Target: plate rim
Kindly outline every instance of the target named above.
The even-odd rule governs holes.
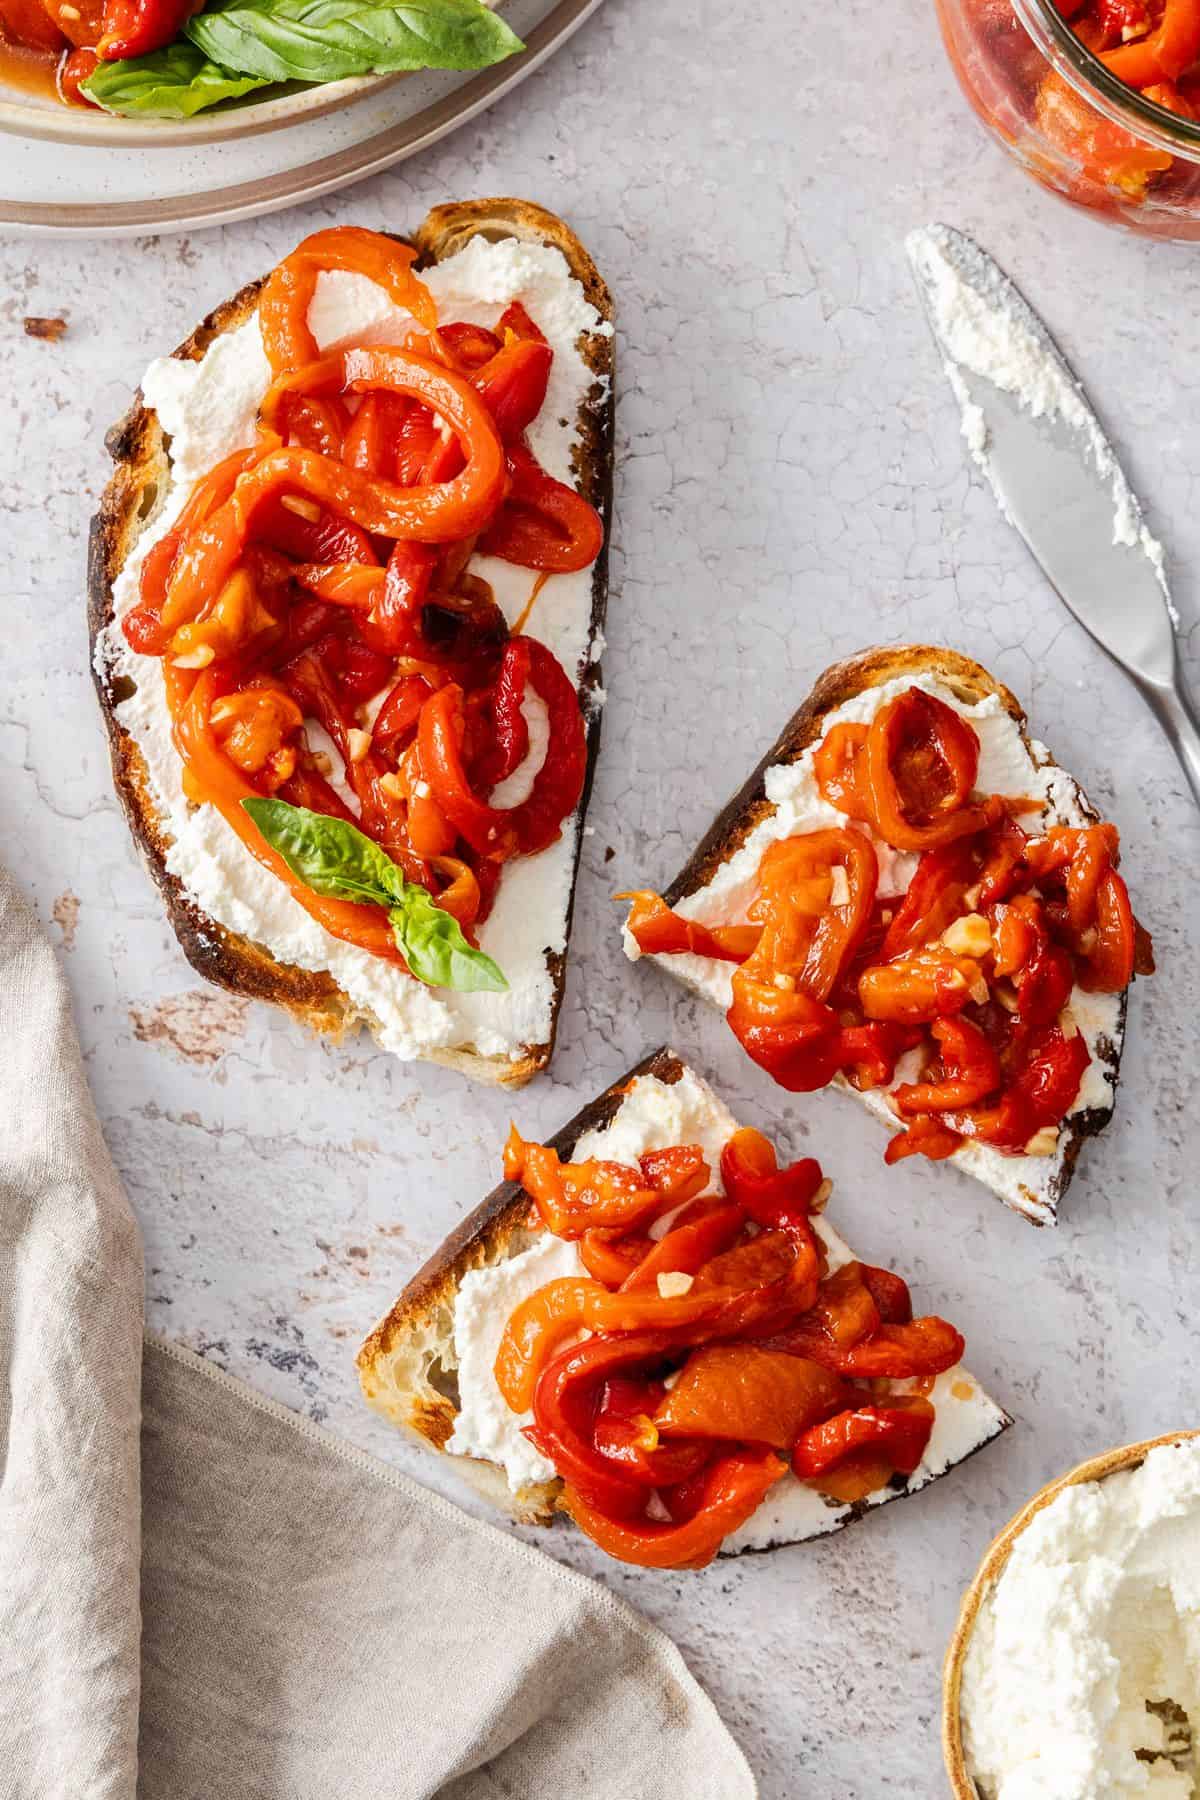
[[[105,113],[97,116],[92,109],[69,108],[59,104],[37,107],[0,97],[0,134],[79,147],[163,149],[239,140],[312,120],[406,78],[404,72],[344,78],[335,82],[291,86],[289,91],[222,112],[215,111],[186,120],[146,119],[140,121]]]
[[[156,234],[232,223],[313,199],[379,171],[431,145],[521,83],[600,6],[601,0],[556,0],[535,25],[524,30],[525,49],[476,74],[409,117],[379,128],[360,141],[268,176],[163,199],[108,202],[25,201],[0,198],[0,227],[24,236]],[[115,135],[107,136],[90,124],[80,135],[51,116],[49,128],[14,127],[4,120],[5,101],[0,100],[0,132],[38,142],[60,142],[108,151],[195,148],[210,142],[234,143],[291,126],[307,125],[376,95],[410,76],[405,72],[352,78],[291,93],[246,109],[250,116],[235,131],[203,120],[168,122],[164,132],[110,119]]]

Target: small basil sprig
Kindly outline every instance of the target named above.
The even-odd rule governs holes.
[[[486,68],[525,48],[522,42],[482,0],[216,0],[186,21],[183,38],[146,56],[100,64],[81,89],[100,106],[116,114],[182,118],[274,82],[297,81],[319,83],[363,75],[406,72],[427,68],[466,70]]]
[[[232,74],[212,63],[196,45],[180,39],[162,49],[140,57],[100,63],[81,85],[83,92],[105,110],[116,114],[183,119],[225,100],[238,98],[267,84],[265,78],[252,74]]]
[[[340,0],[217,0],[186,22],[185,33],[210,59],[224,67],[276,81],[321,82],[374,73],[406,72],[427,68],[464,70],[488,67],[525,47],[508,26],[480,0]]]
[[[457,921],[420,885],[408,882],[400,869],[377,844],[349,822],[274,799],[252,797],[241,802],[263,836],[302,882],[320,896],[385,907],[398,946],[412,974],[424,983],[463,991],[504,991],[509,985],[494,960],[468,943]]]

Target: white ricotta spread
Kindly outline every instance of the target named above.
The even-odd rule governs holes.
[[[973,459],[994,488],[987,455],[988,433],[982,410],[972,402],[961,372],[964,368],[1016,398],[1031,417],[1057,419],[1078,433],[1097,472],[1110,486],[1113,500],[1113,543],[1139,549],[1151,562],[1174,620],[1179,623],[1167,590],[1163,548],[1146,527],[1140,506],[1075,379],[1028,322],[1028,310],[992,261],[955,233],[953,256],[946,249],[951,237],[944,226],[933,225],[910,233],[905,247],[928,297],[946,371],[960,408],[963,434]],[[997,491],[996,498],[1004,512],[1004,501]]]
[[[1200,1441],[1154,1448],[1139,1469],[1067,1487],[1019,1533],[1000,1578],[986,1595],[974,1626],[964,1662],[961,1711],[968,1767],[984,1800],[1119,1800],[1135,1796],[1186,1800],[1200,1792]]]
[[[896,696],[914,685],[938,697],[969,722],[981,742],[977,786],[981,792],[1030,797],[1034,810],[1022,819],[1027,828],[1089,824],[1074,779],[1052,764],[1048,750],[1035,740],[1027,750],[1021,732],[996,695],[968,705],[931,677],[918,674],[862,691],[826,717],[826,731],[841,722],[867,723]],[[706,924],[743,922],[755,893],[762,856],[773,841],[846,823],[845,816],[822,797],[814,772],[815,745],[791,763],[774,765],[765,772],[766,797],[775,807],[704,887],[677,903],[679,914]],[[1047,1158],[1009,1157],[987,1145],[966,1142],[951,1158],[1017,1209],[1041,1221],[1054,1217],[1047,1195],[1063,1161],[1064,1147]],[[1108,1056],[1120,1051],[1123,1025],[1121,995],[1088,994],[1076,986],[1069,1004],[1092,1058],[1071,1111],[1110,1109],[1114,1101]],[[672,974],[725,1011],[731,1005],[732,964],[688,954],[658,958]],[[880,865],[880,896],[900,896],[907,890],[918,860],[915,854],[898,853],[869,833]],[[881,1089],[857,1095],[893,1131],[898,1124]],[[919,1050],[900,1059],[892,1086],[916,1079]],[[635,961],[641,954],[627,926],[623,936],[626,954]]]
[[[382,1046],[405,1059],[436,1049],[472,1048],[483,1055],[517,1058],[550,1035],[553,994],[545,953],[564,951],[578,816],[565,820],[560,840],[541,854],[509,864],[479,940],[510,982],[506,993],[460,993],[426,987],[395,967],[327,934],[292,897],[285,886],[255,861],[211,806],[192,807],[182,794],[182,766],[172,743],[160,663],[129,650],[118,624],[136,600],[141,563],[178,514],[192,483],[232,450],[253,443],[256,412],[271,377],[255,316],[234,331],[218,336],[198,363],[161,358],[147,370],[142,393],[170,438],[173,485],[114,586],[115,621],[98,645],[98,666],[109,679],[129,678],[137,689],[115,712],[146,758],[153,794],[172,840],[166,864],[200,908],[217,922],[264,945],[281,962],[328,972],[371,1022]],[[581,336],[610,333],[556,249],[510,239],[495,243],[476,236],[460,253],[423,273],[444,322],[467,321],[493,328],[509,302],[521,300],[555,351],[546,401],[529,434],[532,449],[551,475],[571,483],[579,414],[595,381],[579,350]],[[411,323],[375,284],[358,275],[329,271],[319,277],[308,320],[320,348],[393,341]],[[538,595],[529,627],[578,678],[590,661],[591,570],[549,577]],[[511,624],[527,604],[536,574],[491,557],[476,556],[470,569],[492,585],[497,601]],[[545,754],[545,725],[531,702],[531,742],[528,763],[512,775],[498,803],[517,804]],[[329,748],[310,730],[312,748]]]
[[[575,1245],[548,1236],[517,1255],[463,1276],[455,1304],[455,1352],[458,1366],[459,1412],[446,1451],[485,1459],[504,1466],[512,1490],[554,1477],[553,1465],[535,1451],[521,1433],[532,1417],[511,1412],[494,1381],[493,1366],[502,1333],[515,1306],[551,1279],[586,1273]],[[688,1068],[673,1085],[648,1075],[636,1079],[609,1125],[579,1138],[573,1159],[601,1158],[630,1162],[647,1151],[683,1144],[700,1146],[713,1174],[709,1192],[720,1193],[719,1156],[738,1124],[713,1091]],[[960,1365],[937,1378],[931,1394],[937,1416],[925,1455],[904,1492],[922,1487],[1005,1428],[1006,1418]],[[821,1496],[789,1474],[776,1483],[752,1518],[725,1542],[726,1552],[798,1541],[830,1532],[846,1519],[852,1509]],[[853,1258],[851,1250],[821,1215],[813,1223],[825,1247],[831,1272]],[[874,1507],[898,1496],[890,1487],[869,1497],[867,1504]]]

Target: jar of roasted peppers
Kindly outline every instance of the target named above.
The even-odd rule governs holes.
[[[970,102],[988,128],[1031,175],[1073,203],[1141,233],[1165,238],[1200,239],[1200,0],[936,0],[949,59]]]

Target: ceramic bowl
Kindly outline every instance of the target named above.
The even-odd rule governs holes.
[[[1088,1460],[1042,1488],[993,1540],[965,1594],[945,1660],[943,1676],[942,1743],[946,1770],[955,1800],[979,1800],[978,1790],[969,1775],[964,1754],[960,1703],[964,1661],[981,1604],[1002,1573],[1018,1536],[1038,1513],[1070,1485],[1100,1480],[1115,1472],[1138,1468],[1150,1450],[1200,1436],[1197,1430],[1180,1431],[1111,1450]]]

